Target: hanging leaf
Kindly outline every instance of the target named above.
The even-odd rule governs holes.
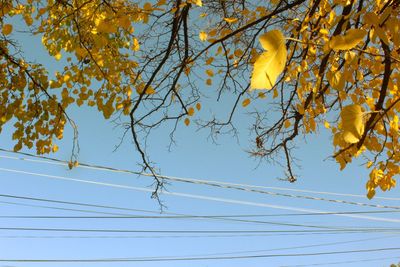
[[[206,32],[202,31],[199,33],[199,39],[204,42],[205,41],[206,41],[208,36]]]
[[[242,105],[244,107],[248,106],[250,104],[251,100],[248,98],[247,98],[243,100]]]
[[[189,3],[192,3],[196,5],[201,7],[202,5],[202,0],[190,0]]]
[[[343,35],[333,36],[329,42],[329,46],[334,50],[348,50],[354,48],[357,44],[361,42],[366,34],[366,31],[361,29],[350,29]]]
[[[224,20],[228,23],[234,23],[238,21],[238,18],[224,18]]]
[[[193,116],[195,112],[195,111],[193,107],[189,107],[188,112],[187,110],[188,116]]]
[[[259,40],[262,46],[267,52],[262,53],[260,57],[255,62],[251,80],[251,89],[271,89],[274,85],[278,77],[283,71],[285,67],[287,58],[287,50],[285,44],[285,39],[282,33],[278,30],[273,30],[262,35]]]
[[[188,126],[190,125],[190,119],[189,118],[185,118],[184,123],[187,127]]]
[[[5,35],[9,35],[12,31],[13,30],[13,26],[10,24],[5,24],[2,29],[2,33]]]
[[[343,108],[340,115],[342,120],[343,137],[346,142],[351,143],[357,143],[360,139],[364,131],[363,112],[361,106],[356,104],[352,104],[344,107]]]
[[[339,91],[344,89],[345,85],[345,81],[344,77],[340,71],[332,72],[333,71],[328,71],[326,76],[330,85],[330,86]]]

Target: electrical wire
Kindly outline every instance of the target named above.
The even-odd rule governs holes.
[[[112,233],[164,233],[169,234],[173,233],[190,234],[221,234],[244,233],[248,234],[255,233],[304,233],[308,232],[313,233],[324,232],[349,232],[347,231],[356,232],[373,232],[377,233],[384,232],[399,232],[400,228],[347,228],[335,229],[313,230],[144,230],[122,229],[103,229],[61,228],[41,228],[19,227],[0,227],[0,231],[37,231],[60,232],[82,232],[105,233],[103,232]]]
[[[218,260],[226,260],[249,259],[264,258],[287,257],[303,257],[310,256],[333,255],[343,254],[362,253],[378,252],[387,251],[393,251],[400,250],[400,247],[390,247],[386,248],[367,249],[359,250],[333,251],[322,252],[308,253],[275,254],[252,255],[234,256],[208,257],[185,257],[147,258],[144,257],[140,258],[124,258],[82,259],[0,259],[0,262],[15,262],[48,263],[83,263],[116,262],[157,262],[180,261],[195,261]]]
[[[400,209],[400,206],[395,206],[372,204],[343,200],[322,198],[302,195],[296,195],[279,193],[254,189],[250,189],[248,188],[229,185],[224,185],[212,183],[208,182],[207,185],[226,189],[231,189],[248,192],[263,194],[273,196],[287,197],[291,198],[302,199],[317,201],[322,201],[326,202],[343,204],[354,205],[358,206],[379,208],[396,209]],[[79,179],[70,178],[62,176],[49,175],[45,174],[41,174],[13,169],[4,168],[0,168],[1,171],[17,173],[21,173],[30,175],[41,176],[55,179],[68,180],[73,180],[78,181]],[[101,183],[95,182],[90,182],[99,184]],[[146,190],[152,193],[152,190]],[[195,184],[199,184],[197,181]]]
[[[232,183],[219,181],[205,180],[178,177],[162,175],[156,175],[160,178],[173,181],[207,185],[212,186],[216,186],[220,187],[224,185],[226,186],[224,188],[243,190],[243,186],[244,187],[248,188],[271,189],[276,190],[297,192],[319,194],[352,197],[361,198],[365,199],[364,195],[344,193],[331,192],[323,191],[317,191],[301,189],[297,189],[280,187],[273,187],[236,183]],[[44,159],[50,161],[37,160],[15,157],[6,156],[0,155],[0,158],[4,158],[16,160],[30,161],[33,162],[57,165],[68,166],[69,161],[66,161],[50,157],[40,156],[28,153],[21,152],[17,152],[10,150],[0,148],[0,151],[22,155],[23,155],[35,158]],[[121,169],[110,167],[85,163],[79,163],[78,168],[84,168],[96,170],[115,172],[122,173],[132,174],[141,176],[152,177],[153,174]],[[376,196],[375,199],[390,200],[399,201],[400,198],[382,197]],[[283,196],[285,194],[275,193]],[[320,198],[314,198],[320,200],[325,200]],[[237,187],[242,187],[242,188],[235,188]],[[273,191],[268,193],[274,193]]]
[[[373,232],[347,231],[349,232],[314,232],[286,233],[254,234],[235,234],[203,235],[166,235],[168,234],[162,235],[102,235],[1,235],[0,238],[15,239],[152,239],[189,238],[239,238],[243,237],[247,238],[256,237],[254,238],[260,237],[283,236],[305,236],[324,235],[335,236],[339,235],[360,234],[364,235],[367,234],[377,234]],[[383,232],[382,234],[399,235],[400,232]]]
[[[204,200],[214,201],[226,203],[264,207],[270,208],[303,212],[322,212],[324,211],[310,209],[300,208],[278,205],[273,205],[265,203],[261,203],[253,202],[222,198],[205,196],[185,193],[180,193],[168,191],[163,191],[162,194],[181,197]],[[17,170],[14,169],[0,168],[0,171],[3,171],[29,175],[49,178],[59,180],[63,180],[76,182],[103,186],[115,188],[134,190],[138,191],[147,192],[153,192],[153,189],[146,188],[123,185],[108,183],[73,178],[62,176],[51,175]],[[400,219],[385,218],[368,216],[351,214],[336,214],[336,216],[340,216],[363,219],[396,223],[400,223]],[[368,204],[362,203],[361,206],[365,206],[377,208],[396,209],[396,210],[400,209],[400,206],[388,206]]]
[[[115,213],[100,212],[96,211],[85,210],[67,209],[69,210],[83,212],[90,212],[102,214],[117,215],[121,215],[121,218],[157,218],[161,218],[166,219],[170,218],[174,219],[185,218],[222,218],[255,217],[275,217],[298,216],[311,216],[326,215],[349,214],[375,214],[396,213],[400,213],[400,210],[388,210],[366,211],[336,211],[332,212],[298,213],[270,214],[241,214],[219,215],[189,215],[178,213],[174,213],[170,212],[139,209],[135,209],[123,207],[118,207],[114,206],[93,204],[89,203],[75,202],[59,200],[21,196],[5,194],[0,194],[0,197],[6,198],[10,198],[22,200],[27,200],[60,204],[74,205],[107,209],[111,209],[125,211],[131,211],[156,214],[160,214],[160,215],[158,216],[143,216],[127,214]],[[49,206],[43,206],[46,208],[54,208]],[[171,214],[172,216],[165,215],[161,215],[161,214]],[[21,204],[12,202],[10,204]],[[92,216],[95,218],[102,218],[96,216]],[[119,217],[114,217],[108,216],[111,218],[117,218]],[[42,205],[37,207],[43,207]],[[6,203],[10,203],[10,202],[3,202]]]
[[[384,260],[388,260],[399,259],[400,257],[388,257],[390,258],[385,257],[383,258],[377,258],[357,260],[338,261],[332,262],[326,262],[312,263],[296,265],[285,265],[280,267],[299,267],[318,266],[335,265],[342,264],[357,263],[364,262],[379,261]]]

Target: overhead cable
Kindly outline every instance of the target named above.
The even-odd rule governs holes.
[[[180,193],[168,191],[163,191],[162,194],[189,198],[214,201],[225,203],[237,204],[271,208],[303,212],[323,212],[323,211],[312,209],[298,208],[286,206],[278,205],[274,205],[265,203],[261,203],[245,201],[230,199],[215,197],[211,197],[199,195],[184,193]],[[0,168],[0,171],[3,171],[29,175],[49,178],[53,179],[70,181],[82,183],[91,184],[109,187],[147,192],[153,192],[153,190],[148,188],[137,187],[131,186],[100,182],[67,177],[23,171],[14,169]],[[340,216],[363,219],[371,220],[388,222],[399,223],[400,219],[385,218],[351,214],[337,214],[334,216]],[[400,208],[399,206],[386,206],[361,203],[365,206],[377,208],[395,209],[399,210]]]
[[[251,255],[235,256],[207,257],[184,257],[168,258],[170,257],[162,258],[124,258],[90,259],[4,259],[0,259],[0,262],[14,262],[47,263],[85,263],[108,262],[157,262],[180,261],[195,261],[218,260],[229,260],[248,259],[265,258],[288,257],[303,257],[310,256],[333,255],[343,254],[366,253],[376,252],[391,251],[395,251],[400,250],[400,247],[390,247],[386,248],[381,248],[356,250],[334,251],[307,253],[276,254]]]
[[[243,190],[243,187],[248,188],[271,189],[276,190],[297,192],[319,194],[341,196],[362,198],[365,199],[365,195],[332,192],[322,191],[315,191],[311,190],[290,188],[265,186],[244,184],[240,183],[234,183],[218,181],[208,180],[204,180],[189,178],[185,178],[163,175],[157,175],[159,178],[172,181],[189,183],[196,184],[201,184],[210,186],[221,187],[232,189]],[[20,160],[41,163],[57,165],[68,166],[69,162],[62,160],[50,157],[34,155],[29,153],[19,152],[15,152],[11,150],[0,148],[0,151],[17,154],[23,155],[36,158],[48,160],[47,161],[30,159],[25,158],[17,157],[6,156],[0,155],[0,158],[4,158],[16,160]],[[122,169],[119,169],[111,167],[84,163],[79,163],[78,168],[85,168],[89,169],[122,173],[132,174],[136,175],[149,177],[153,177],[153,174]],[[393,200],[398,201],[400,198],[386,197],[382,197],[376,196],[375,199],[389,200]],[[287,195],[273,192],[268,193],[274,193],[283,196]],[[314,198],[312,199],[326,200],[322,198]],[[327,198],[326,201],[330,201]]]

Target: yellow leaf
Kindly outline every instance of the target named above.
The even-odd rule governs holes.
[[[251,102],[249,98],[245,98],[247,99],[243,100],[242,105],[244,107],[248,106],[250,103]]]
[[[224,18],[224,20],[228,23],[234,23],[238,21],[238,19],[236,18]]]
[[[266,98],[266,96],[264,92],[259,92],[258,94],[258,98],[262,99]]]
[[[99,20],[97,26],[97,32],[106,33],[107,33],[111,34],[116,32],[117,30],[117,28],[115,24],[111,21]]]
[[[57,152],[59,148],[57,145],[54,145],[52,148],[53,153]]]
[[[278,97],[279,94],[277,89],[275,88],[273,92],[273,98],[274,100],[277,96]]]
[[[354,104],[343,107],[341,113],[343,136],[344,140],[349,143],[357,143],[360,139],[364,131],[363,113],[361,106],[356,104]]]
[[[206,32],[202,31],[199,33],[199,37],[201,41],[206,41],[207,40],[207,36],[208,36]]]
[[[344,35],[336,36],[332,37],[329,43],[330,48],[334,50],[348,50],[354,48],[357,44],[361,42],[366,34],[366,31],[361,29],[349,29]]]
[[[262,54],[255,62],[251,80],[251,89],[271,89],[274,85],[278,77],[283,71],[285,67],[287,58],[287,50],[285,44],[285,40],[283,34],[278,30],[273,30],[264,34],[260,38],[260,42],[263,48],[267,51]]]
[[[196,109],[199,110],[201,109],[201,104],[199,103],[196,104]]]
[[[211,63],[215,60],[213,59],[215,58],[211,57],[206,60],[206,65],[208,65],[213,64]]]
[[[123,28],[126,29],[128,29],[130,27],[131,23],[130,18],[129,20],[129,16],[125,15],[118,18],[118,25]]]
[[[387,45],[389,45],[389,40],[385,31],[380,27],[376,27],[375,30],[376,33],[379,38]]]
[[[234,51],[234,55],[237,57],[241,57],[243,54],[243,50],[239,49],[237,49]]]
[[[209,77],[213,77],[214,75],[214,73],[212,69],[208,69],[205,71],[206,73]]]
[[[10,24],[5,24],[2,29],[2,33],[5,35],[9,35],[12,31],[13,30],[13,26]]]
[[[150,2],[146,2],[143,7],[144,10],[147,11],[151,11],[152,9],[152,4]]]
[[[190,122],[190,119],[189,118],[185,118],[184,122],[186,126],[189,126]]]
[[[290,120],[285,120],[284,126],[285,128],[289,128],[291,125],[291,124]]]
[[[133,38],[133,42],[132,49],[134,51],[138,51],[140,49],[140,45],[138,40],[137,38]]]
[[[193,116],[195,112],[195,111],[193,107],[191,107],[186,111],[188,112],[188,116]]]
[[[202,5],[202,0],[193,0],[189,1],[189,2],[201,7]]]
[[[340,91],[341,90],[343,89],[345,85],[345,81],[344,77],[340,71],[336,71],[335,73],[332,73],[332,71],[329,71],[327,74],[327,78],[330,85],[331,86],[335,89]]]
[[[59,51],[55,56],[54,56],[57,61],[59,61],[61,59],[62,55]]]
[[[325,121],[324,122],[324,127],[328,129],[330,128],[330,126],[329,122]]]
[[[207,85],[210,86],[212,85],[212,80],[211,79],[207,79],[206,82]]]

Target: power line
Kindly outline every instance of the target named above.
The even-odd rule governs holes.
[[[189,219],[201,218],[216,219],[240,217],[263,217],[276,216],[272,214],[270,215],[180,215],[170,216],[166,215],[162,216],[130,215],[116,216],[61,216],[39,215],[0,215],[0,218],[5,219],[184,219],[191,218]],[[325,215],[317,213],[315,214],[288,214],[291,215]],[[252,222],[268,223],[269,222],[263,221],[249,221]],[[289,216],[284,214],[276,214],[277,216]],[[329,213],[332,214],[342,214],[344,213]],[[355,214],[350,212],[344,214]],[[4,203],[10,203],[9,201]],[[83,211],[85,210],[77,210],[79,211]],[[84,211],[86,212],[90,212],[92,211]]]
[[[0,259],[0,262],[16,262],[47,263],[78,263],[115,262],[156,262],[179,261],[195,261],[218,260],[226,260],[249,259],[263,258],[284,257],[304,257],[309,256],[332,255],[344,254],[361,253],[377,252],[386,251],[393,251],[400,250],[400,247],[391,247],[387,248],[383,248],[369,249],[357,250],[335,251],[308,253],[275,254],[254,255],[234,256],[208,257],[182,257],[168,258],[170,257],[162,258],[119,258],[97,259]]]
[[[41,202],[48,202],[58,204],[62,204],[73,205],[89,207],[99,208],[106,209],[111,209],[125,211],[130,211],[148,213],[156,214],[160,214],[160,212],[155,211],[151,210],[139,209],[130,208],[122,207],[118,207],[105,205],[91,204],[79,202],[75,202],[59,200],[50,199],[38,198],[29,197],[25,196],[21,196],[5,194],[0,194],[0,197],[6,198],[10,198],[24,200],[29,200]]]
[[[161,214],[173,214],[171,215],[147,216],[132,215],[130,214],[112,213],[102,212],[86,210],[66,209],[69,210],[83,212],[90,212],[102,214],[117,215],[121,215],[120,218],[164,218],[162,219],[171,218],[175,219],[184,218],[231,218],[254,217],[275,217],[298,216],[310,216],[327,215],[350,214],[375,214],[396,213],[400,213],[400,210],[389,210],[367,211],[345,211],[323,212],[295,213],[273,214],[241,214],[219,215],[189,215],[177,213],[167,212],[164,211],[162,212],[152,210],[136,209],[123,207],[119,207],[106,205],[102,205],[87,203],[59,200],[21,196],[5,194],[0,194],[0,197],[43,202],[47,202],[51,203],[73,205],[90,207],[119,210],[124,211],[134,211],[146,213]],[[49,206],[40,206],[38,207],[52,208],[56,208]],[[96,216],[92,216],[95,218],[102,218]],[[21,204],[12,202],[11,204]],[[111,218],[119,218],[117,217],[110,217]],[[9,202],[3,202],[6,203],[11,203]]]
[[[385,257],[386,258],[377,258],[357,260],[338,261],[332,262],[324,262],[314,263],[295,265],[285,265],[281,267],[300,267],[317,266],[336,265],[341,264],[358,263],[363,262],[367,262],[384,260],[388,260],[399,259],[400,257],[393,257],[389,258]]]
[[[32,215],[27,216],[21,215],[0,215],[0,218],[7,219],[200,219],[219,220],[236,222],[247,223],[262,224],[286,226],[310,228],[335,229],[340,229],[346,227],[319,225],[299,224],[270,221],[251,220],[245,219],[237,219],[237,217],[242,218],[249,217],[265,217],[279,215],[283,216],[308,215],[313,215],[308,213],[298,214],[280,214],[258,215],[177,215],[161,215],[157,216],[139,215],[135,215],[115,213],[103,212],[77,209],[63,208],[49,206],[29,204],[10,202],[0,201],[1,203],[34,207],[46,208],[60,210],[74,211],[90,213],[113,215],[113,216],[68,216]],[[33,200],[46,201],[45,199],[41,199],[26,197],[16,196],[16,198]],[[49,200],[47,201],[58,203],[80,204],[81,203]],[[338,214],[353,214],[349,212],[341,212]],[[104,207],[100,205],[84,204],[85,205]],[[0,195],[1,196],[14,197],[9,195]],[[315,215],[322,215],[319,213],[315,213]],[[328,213],[332,215],[337,213]],[[170,214],[177,214],[175,213],[167,213]],[[389,210],[384,212],[390,212]],[[370,213],[375,211],[370,211]]]
[[[341,196],[362,198],[365,199],[364,195],[344,193],[331,192],[323,191],[317,191],[301,189],[297,189],[280,187],[272,187],[237,183],[233,183],[218,181],[194,179],[192,178],[185,178],[170,176],[162,175],[158,175],[158,177],[167,180],[196,184],[200,184],[225,188],[243,190],[243,187],[247,188],[251,188],[270,189],[276,190],[298,192],[318,194]],[[10,150],[0,148],[0,151],[17,154],[23,155],[35,158],[44,159],[50,161],[37,160],[22,158],[15,157],[5,156],[0,155],[0,157],[9,159],[18,160],[28,161],[40,163],[60,165],[64,166],[68,166],[69,161],[66,161],[50,157],[40,156],[28,153],[21,152],[17,152]],[[146,173],[122,169],[115,168],[106,166],[96,165],[85,163],[79,163],[78,168],[84,168],[105,171],[123,173],[132,174],[141,176],[152,177],[153,174]],[[400,198],[382,197],[376,196],[375,199],[389,200],[393,200],[398,201]],[[277,193],[273,192],[268,193],[273,193],[281,196],[285,196],[286,194]],[[322,198],[312,198],[317,200],[321,200],[330,201]],[[246,191],[253,191],[253,190],[244,190]],[[261,190],[254,190],[257,191]]]
[[[320,243],[308,245],[297,246],[283,247],[267,249],[257,250],[251,250],[243,251],[245,250],[238,251],[224,252],[204,254],[189,255],[185,255],[185,257],[197,257],[214,256],[233,255],[251,253],[263,253],[267,252],[276,251],[292,250],[309,248],[316,247],[321,247],[337,245],[341,245],[355,243],[385,239],[393,238],[395,236],[386,236],[382,237],[367,238],[352,240],[340,241],[336,242]],[[75,238],[79,239],[83,237],[81,236],[0,236],[0,238],[49,238],[53,239],[60,238]],[[243,237],[240,235],[214,235],[213,237]],[[82,236],[85,238],[100,238],[97,236]],[[116,238],[112,236],[110,236],[102,236],[102,238]],[[185,238],[189,236],[172,236],[173,237]],[[166,236],[156,236],[156,238],[163,238]],[[244,237],[248,237],[253,235],[244,235]],[[190,236],[193,237],[203,237],[205,236]],[[132,238],[130,237],[123,236],[121,237],[128,238]],[[270,236],[268,235],[260,235],[263,236]],[[171,236],[168,236],[169,239]],[[211,236],[206,236],[207,237]]]
[[[393,238],[395,236],[383,236],[385,237],[380,237],[368,238],[352,240],[340,241],[336,242],[320,243],[308,245],[295,246],[285,247],[280,247],[276,248],[259,250],[235,251],[219,253],[200,254],[194,255],[190,255],[180,256],[183,257],[200,257],[215,256],[234,255],[252,253],[262,253],[274,251],[292,250],[309,248],[316,247],[320,247],[337,245],[341,245],[353,243],[363,242],[370,241],[374,241],[378,240],[383,239]]]
[[[4,235],[0,236],[0,238],[15,239],[150,239],[187,238],[219,238],[256,237],[286,236],[303,236],[326,235],[335,235],[362,234],[362,235],[369,234],[376,234],[376,232],[369,232],[351,231],[346,232],[312,232],[288,233],[250,234],[230,234],[208,235],[203,234],[199,235],[158,235],[95,235]],[[379,234],[385,234],[396,235],[400,234],[400,232],[383,232]]]
[[[168,191],[161,192],[166,195],[176,196],[195,199],[206,200],[226,203],[235,204],[254,206],[270,208],[303,212],[322,212],[324,211],[301,208],[298,208],[286,206],[278,205],[274,205],[263,203],[244,201],[223,198],[213,197],[184,193],[180,193]],[[54,179],[70,181],[82,183],[91,184],[115,188],[134,190],[138,191],[147,192],[153,192],[153,190],[146,188],[123,185],[108,183],[85,180],[60,176],[37,173],[30,172],[12,169],[0,168],[0,170],[10,172],[30,175],[44,177]],[[390,222],[399,223],[400,220],[396,219],[388,218],[384,218],[368,216],[351,214],[336,214],[336,216],[342,216],[361,219]],[[365,206],[379,208],[396,209],[400,209],[400,206],[385,206],[369,204],[364,204],[364,202],[362,206]]]
[[[322,225],[317,225],[297,224],[291,223],[275,222],[254,220],[236,219],[232,217],[209,216],[191,215],[185,215],[163,216],[142,216],[134,215],[112,216],[8,216],[2,215],[0,218],[19,219],[68,219],[66,218],[75,219],[99,219],[103,218],[108,219],[189,219],[207,219],[228,221],[250,223],[263,224],[285,226],[311,228],[334,229],[340,229],[345,227],[337,227]],[[48,206],[27,204],[11,202],[0,201],[0,203],[12,204],[32,207],[53,208],[58,210],[77,211],[82,212],[99,213],[103,212],[90,211],[86,210],[78,210],[65,208],[61,208]],[[105,213],[108,214],[114,214],[112,213]]]
[[[394,209],[400,209],[400,206],[392,206],[375,204],[371,204],[344,200],[330,199],[325,198],[315,197],[300,195],[296,195],[280,193],[273,192],[253,189],[229,185],[224,185],[207,182],[208,183],[202,183],[211,186],[228,189],[232,189],[236,190],[249,192],[263,194],[272,196],[291,197],[289,198],[303,199],[317,201],[323,201],[333,203],[346,204],[367,207],[381,208]],[[21,173],[30,175],[39,176],[50,178],[63,180],[78,181],[82,182],[83,180],[61,176],[42,174],[24,171],[13,169],[4,168],[0,168],[1,171],[17,173]],[[105,185],[107,183],[103,183],[91,181],[90,182],[86,180],[86,183],[101,184]],[[199,182],[195,182],[194,184],[199,184]],[[152,192],[152,190],[147,190],[148,192]],[[123,186],[117,186],[120,187],[125,187]]]
[[[349,232],[347,231],[356,232],[377,232],[375,233],[384,232],[396,232],[400,231],[400,228],[347,228],[335,229],[313,230],[148,230],[114,229],[98,229],[56,228],[40,228],[18,227],[0,227],[0,231],[38,231],[61,232],[92,232],[97,233],[97,232],[120,233],[169,233],[202,234],[217,234],[248,233],[248,234],[255,233],[304,233],[308,232],[312,233],[325,232]]]

